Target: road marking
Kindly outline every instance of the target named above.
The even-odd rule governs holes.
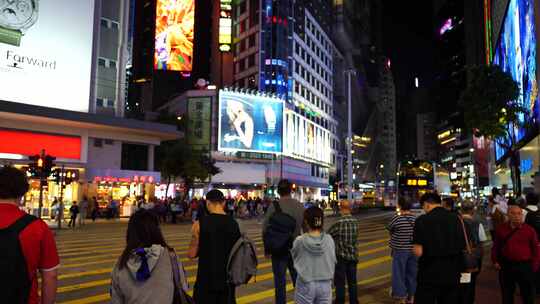
[[[61,287],[58,288],[58,293],[63,293],[80,289],[89,288],[110,284],[110,279],[106,280],[101,280]],[[274,289],[270,289],[263,292],[256,293],[241,297],[237,301],[238,304],[245,303],[250,303],[274,296]],[[106,301],[110,299],[110,294],[103,294],[89,297],[71,301],[58,303],[61,304],[88,304]],[[363,263],[359,263],[357,269],[365,269],[392,260],[388,255],[384,257],[380,257]],[[386,275],[365,280],[359,282],[358,285],[369,283],[389,276],[389,274]],[[273,278],[273,274],[268,274],[257,277],[257,282],[265,281]],[[287,284],[287,291],[289,292],[293,290],[292,284]],[[264,279],[259,279],[264,276]],[[253,285],[253,282],[249,283]]]

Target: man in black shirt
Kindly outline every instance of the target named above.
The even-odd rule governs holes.
[[[436,193],[428,193],[423,195],[420,201],[426,214],[419,217],[415,223],[413,239],[413,252],[419,257],[418,264],[417,287],[415,298],[415,304],[453,304],[458,302],[458,295],[460,280],[460,271],[462,267],[462,253],[465,247],[464,233],[461,224],[457,215],[443,208],[441,204],[441,198]]]
[[[194,299],[196,303],[235,304],[235,287],[227,283],[227,263],[232,248],[236,242],[240,237],[240,229],[238,224],[232,217],[227,215],[225,211],[225,199],[223,194],[218,190],[212,190],[206,194],[206,206],[209,213],[193,224],[192,231],[192,239],[188,253],[189,258],[199,258],[196,282],[194,286]]]

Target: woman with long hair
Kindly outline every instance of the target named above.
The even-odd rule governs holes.
[[[142,209],[133,214],[129,221],[126,240],[126,246],[112,272],[111,303],[149,304],[154,303],[172,303],[175,298],[175,282],[174,273],[176,269],[173,264],[177,259],[172,248],[167,245],[159,226],[159,219],[150,211]],[[187,285],[181,264],[178,272],[181,286],[177,287],[187,290]]]

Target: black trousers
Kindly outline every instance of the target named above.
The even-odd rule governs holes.
[[[471,282],[469,283],[463,283],[459,285],[459,301],[456,303],[463,304],[475,304],[476,284],[477,278],[480,272],[476,272],[471,274]]]
[[[503,304],[514,304],[514,297],[516,286],[519,286],[523,304],[534,304],[536,295],[535,288],[535,275],[530,262],[507,262],[502,264],[502,269],[499,273],[499,278],[501,286],[503,300]]]
[[[345,304],[345,284],[347,283],[349,294],[349,304],[358,304],[357,293],[357,261],[349,261],[339,258],[338,257],[337,263],[335,269],[334,281],[336,292],[336,297],[335,304]]]
[[[423,283],[418,282],[415,298],[415,304],[454,304],[458,303],[459,295],[459,285],[432,285],[428,283],[422,282]]]
[[[194,287],[194,299],[195,303],[229,304],[236,304],[235,293],[235,286],[230,286],[226,289],[222,291],[215,291],[207,290],[204,288],[198,288],[196,284]]]

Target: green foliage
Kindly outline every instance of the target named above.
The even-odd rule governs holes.
[[[158,114],[157,119],[156,117],[155,122],[176,126],[179,131],[185,131],[186,129],[186,125],[187,119],[184,118],[184,117],[169,113],[167,110],[161,110]]]
[[[506,148],[510,150],[515,143],[511,125],[517,126],[519,114],[527,111],[517,103],[520,94],[519,87],[510,74],[503,71],[499,66],[493,65],[490,66],[474,66],[469,68],[468,74],[469,78],[468,85],[461,97],[460,104],[464,112],[465,122],[469,128],[475,130],[482,135],[492,139],[503,137],[508,137],[511,141],[511,146]]]
[[[169,182],[181,177],[188,188],[196,181],[202,182],[206,181],[209,177],[220,173],[220,169],[215,166],[215,161],[211,159],[209,154],[207,151],[196,149],[192,146],[187,144],[183,139],[178,141],[166,142],[162,144],[163,150],[164,152],[160,170],[163,177],[167,178]]]

